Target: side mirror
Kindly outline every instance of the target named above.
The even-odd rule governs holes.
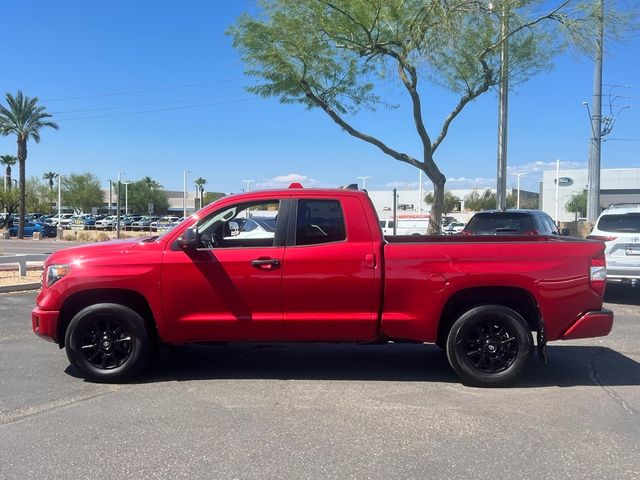
[[[563,236],[569,236],[570,234],[570,230],[568,228],[564,228],[560,230],[560,235]]]
[[[180,238],[179,237],[178,243],[179,247],[183,250],[188,250],[197,249],[200,245],[199,235],[197,230],[197,226],[193,226],[185,230]]]

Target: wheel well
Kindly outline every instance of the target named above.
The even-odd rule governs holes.
[[[542,322],[541,316],[535,299],[527,290],[511,287],[479,287],[459,291],[450,298],[445,305],[441,314],[438,328],[437,345],[444,345],[449,331],[454,322],[465,312],[477,306],[486,305],[499,305],[507,307],[519,313],[527,322],[532,331],[539,332]]]
[[[157,340],[157,332],[154,318],[149,305],[145,297],[141,294],[135,291],[120,289],[96,289],[94,290],[88,290],[75,293],[65,300],[60,311],[58,326],[58,343],[61,348],[64,347],[65,336],[68,325],[76,314],[83,309],[94,304],[105,303],[116,303],[130,308],[138,313],[144,319],[148,334],[152,339]]]

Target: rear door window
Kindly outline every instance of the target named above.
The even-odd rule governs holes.
[[[344,241],[346,238],[346,232],[343,212],[339,201],[335,200],[312,200],[300,199],[298,202],[296,220],[295,245],[312,245]]]

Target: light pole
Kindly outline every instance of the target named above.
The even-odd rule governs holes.
[[[418,197],[419,195],[417,206],[418,204],[418,214],[421,214],[423,198],[423,191],[422,186],[423,188],[422,182],[423,184],[422,177],[423,172],[421,169],[419,172],[419,180]]]
[[[557,225],[559,225],[558,221],[559,209],[559,179],[560,159],[556,160],[556,177],[555,184],[556,182],[555,197],[555,220]]]
[[[362,189],[365,190],[366,190],[366,183],[367,179],[373,178],[370,176],[359,176],[361,177],[357,177],[357,178],[362,180],[362,185],[363,183]]]
[[[520,178],[521,176],[527,174],[525,173],[515,173],[517,174],[512,174],[517,177],[517,204],[516,208],[519,209],[520,209]]]
[[[600,0],[596,9],[597,26],[594,71],[594,85],[592,101],[593,109],[593,115],[589,111],[592,131],[589,154],[587,210],[587,219],[591,222],[595,222],[600,214],[600,182],[601,156],[602,90],[603,48],[604,38],[603,34],[604,12],[604,1]]]
[[[121,177],[127,172],[118,172],[117,177],[117,200],[116,205],[117,203],[116,220],[116,238],[120,240],[120,233],[121,229],[120,220],[120,197]]]
[[[126,181],[122,183],[125,185],[125,216],[128,215],[128,185],[133,182],[129,181]]]
[[[63,240],[63,232],[61,222],[61,190],[62,174],[58,173],[57,175],[58,181],[58,199],[57,203],[58,211],[57,236],[57,241]]]
[[[509,17],[508,2],[504,2],[501,13],[497,13],[500,20],[500,71],[499,94],[498,143],[497,166],[497,193],[496,197],[498,210],[506,210],[507,147],[508,127],[508,84],[509,77],[508,72],[509,58],[508,54],[509,44],[509,27],[508,23]],[[494,4],[490,1],[488,5],[490,12],[494,11]]]
[[[187,212],[186,201],[188,193],[187,190],[187,175],[192,172],[184,169],[183,174],[183,217],[186,218],[187,216]]]
[[[250,190],[251,183],[255,183],[255,181],[253,180],[242,180],[242,183],[246,184],[246,188],[244,190],[245,192],[249,192]]]

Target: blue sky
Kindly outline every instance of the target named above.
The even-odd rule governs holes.
[[[60,125],[60,131],[44,131],[41,144],[29,143],[27,176],[40,175],[47,171],[66,173],[93,172],[105,186],[122,171],[125,179],[136,180],[148,174],[169,189],[182,190],[183,170],[190,170],[189,185],[197,177],[207,178],[209,191],[238,192],[243,186],[242,180],[255,180],[251,187],[275,187],[299,178],[306,186],[334,186],[356,182],[358,176],[369,176],[368,189],[417,188],[418,171],[343,133],[323,112],[255,97],[243,89],[252,82],[243,75],[243,66],[225,31],[243,11],[253,8],[254,1],[166,0],[64,0],[4,0],[2,7],[4,47],[0,54],[0,93],[21,91],[30,96],[38,96]],[[590,129],[587,112],[581,101],[591,101],[593,65],[589,59],[566,55],[556,59],[555,68],[518,87],[510,97],[509,149],[509,185],[515,185],[515,172],[528,172],[522,178],[522,187],[537,191],[542,168],[555,168],[556,158],[567,168],[586,167]],[[497,101],[493,91],[467,107],[453,124],[436,157],[450,188],[495,186],[496,167]],[[640,38],[636,35],[628,44],[607,49],[603,82],[630,86],[614,90],[625,97],[616,103],[634,106],[620,115],[609,141],[603,142],[602,168],[640,167]],[[357,128],[379,137],[393,147],[416,156],[421,152],[407,103],[398,91],[389,90],[401,108],[360,114],[351,120]],[[434,107],[435,115],[426,121],[434,131],[457,100],[444,90],[429,86],[423,92],[423,102]],[[0,136],[0,153],[15,153],[15,138]]]

